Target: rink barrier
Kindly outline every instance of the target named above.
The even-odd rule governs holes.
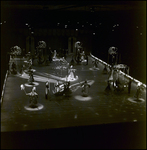
[[[119,73],[124,75],[126,77],[132,80],[136,83],[138,84],[138,83],[143,85],[144,87],[145,88],[146,88],[146,84],[143,83],[136,79],[125,73],[120,70],[119,69]],[[102,63],[102,64],[107,66],[108,67],[113,67],[111,65],[107,63],[96,57],[90,53],[90,55],[92,58],[97,60]]]
[[[0,101],[2,104],[3,100],[3,99],[5,88],[8,75],[8,71],[9,73],[8,69],[5,76],[5,78],[2,91],[1,97],[1,101]]]

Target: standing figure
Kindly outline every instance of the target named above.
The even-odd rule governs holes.
[[[71,65],[74,66],[75,64],[75,62],[73,57],[72,55],[72,60],[70,62],[70,67]]]
[[[77,49],[77,52],[76,59],[78,65],[81,61],[81,58],[80,49]]]
[[[55,94],[59,92],[60,92],[60,85],[58,80],[55,86],[55,91],[53,93]]]
[[[93,69],[97,69],[98,67],[98,61],[96,59],[92,62],[93,64]]]
[[[52,57],[53,53],[51,49],[51,47],[49,47],[49,61],[52,62]]]
[[[108,84],[105,90],[106,94],[107,93],[111,92],[111,81],[109,79],[107,82]]]
[[[29,70],[29,74],[30,78],[29,77],[28,82],[30,85],[34,85],[33,82],[34,82],[33,71],[31,70]]]
[[[70,87],[70,81],[66,81],[64,84],[64,89],[63,93],[65,93],[62,95],[66,96],[70,96],[71,95],[71,91],[69,87]]]
[[[25,69],[25,65],[22,65],[22,66],[20,70],[20,74],[23,75]]]
[[[50,84],[48,80],[45,84],[45,98],[48,99],[48,95],[50,91]]]
[[[121,84],[119,77],[113,82],[113,85],[114,91],[120,92],[124,90],[124,86],[125,85]]]
[[[63,56],[66,60],[66,49],[63,49]]]
[[[103,74],[107,74],[108,72],[108,71],[106,64],[103,70]]]
[[[81,61],[84,61],[85,59],[85,54],[84,50],[81,54]]]
[[[29,102],[29,107],[34,108],[39,107],[37,106],[38,100],[37,102],[38,94],[36,92],[36,87],[33,87],[31,92],[30,93],[26,93],[26,95],[28,95],[30,99]]]
[[[129,77],[128,88],[128,94],[130,94],[131,90],[131,85],[132,81]]]
[[[87,80],[85,80],[85,81],[82,85],[81,83],[82,91],[82,96],[87,97],[89,93],[89,90],[90,86],[87,82]]]
[[[142,92],[144,89],[143,85],[140,83],[137,84],[137,89],[136,93],[134,97],[137,99],[135,100],[139,100],[140,96],[141,96]]]
[[[56,59],[57,57],[57,53],[55,49],[54,51],[53,58],[51,59]]]
[[[88,64],[88,55],[85,55],[86,63],[87,66]]]
[[[74,70],[72,64],[68,70],[68,80],[71,81],[69,80],[74,80],[75,78],[75,74],[74,76],[75,68]]]
[[[14,62],[12,63],[11,72],[13,74],[17,74],[16,65]]]

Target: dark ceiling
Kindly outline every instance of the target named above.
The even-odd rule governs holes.
[[[144,8],[145,2],[146,1],[2,1],[1,3],[1,7],[5,9],[17,9],[30,10],[28,9],[35,10],[40,10],[59,11],[75,11],[86,12],[90,12],[94,11],[95,12],[103,11],[107,11],[126,10],[139,10]]]
[[[20,24],[25,24],[23,23],[27,22],[34,25],[33,26],[41,24],[44,25],[48,26],[48,23],[55,22],[57,23],[58,21],[66,23],[68,20],[73,21],[89,21],[94,22],[98,20],[100,21],[100,22],[104,20],[104,17],[108,22],[111,20],[121,20],[127,17],[129,18],[129,15],[134,18],[140,22],[140,17],[144,18],[146,9],[146,1],[69,1],[59,1],[53,0],[55,1],[1,1],[1,21],[2,23],[5,19],[8,22]]]

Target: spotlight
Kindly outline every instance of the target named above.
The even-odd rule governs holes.
[[[95,35],[95,33],[92,34]]]
[[[1,22],[0,24],[2,24]]]
[[[27,25],[28,25],[28,23],[24,24]]]
[[[75,30],[78,31],[78,29]]]
[[[67,25],[65,25],[65,28],[67,28]]]

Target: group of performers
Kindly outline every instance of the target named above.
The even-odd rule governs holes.
[[[67,97],[71,96],[72,92],[71,86],[70,85],[72,80],[76,79],[75,72],[77,70],[72,67],[76,64],[74,63],[77,62],[77,64],[82,63],[86,63],[84,64],[88,65],[88,57],[85,53],[84,51],[80,52],[80,49],[77,49],[76,58],[75,60],[73,55],[70,63],[69,64],[70,67],[68,67],[68,73],[65,81],[57,81],[57,82],[54,86],[54,88],[51,92],[51,89],[49,81],[48,80],[45,84],[45,99],[48,99],[49,94],[52,93],[56,96],[67,96]],[[117,49],[111,48],[113,49],[109,49],[109,54],[112,55],[112,67],[110,68],[109,75],[107,83],[107,88],[106,86],[105,92],[110,93],[113,87],[113,91],[117,92],[121,92],[125,90],[124,89],[126,86],[128,89],[128,94],[130,94],[131,89],[131,85],[132,81],[131,79],[126,83],[122,83],[122,81],[120,81],[119,73],[116,71],[120,69],[121,68],[117,68],[117,65],[115,57],[117,57]],[[27,55],[27,68],[29,75],[28,84],[33,85],[34,80],[32,66],[32,60],[31,55],[29,52]],[[50,62],[58,60],[63,63],[61,64],[67,64],[66,57],[59,58],[57,57],[58,55],[56,50],[55,49],[53,53],[50,49],[50,53],[52,54],[52,58],[50,54],[49,60]],[[89,94],[89,90],[90,86],[87,81],[86,79],[81,85],[82,91],[81,90],[82,94],[83,97],[87,97]],[[33,87],[31,94],[25,94],[31,96],[30,105],[32,108],[36,104],[36,100],[38,96],[38,95],[36,92],[36,88]],[[137,89],[137,91],[135,97],[138,99],[141,94],[142,90],[142,86],[138,86]],[[93,66],[93,70],[98,69],[98,65],[99,63],[95,58],[92,62]],[[16,66],[13,62],[12,67],[13,68],[12,72],[15,72],[16,68]],[[108,70],[106,68],[106,64],[104,70],[107,74],[108,72]],[[126,71],[125,73],[129,73],[127,72],[128,68],[125,66],[122,67],[127,70]],[[22,73],[25,67],[23,65],[22,69]],[[116,77],[114,77],[116,72]],[[35,101],[34,99],[35,96]]]
[[[64,96],[68,97],[72,95],[72,90],[70,85],[70,81],[66,81],[62,82],[64,81],[61,82],[57,80],[57,82],[54,86],[54,88],[52,91],[51,89],[49,81],[48,80],[45,84],[45,98],[48,99],[48,97],[50,94],[54,94],[56,96]],[[89,85],[86,79],[80,86],[82,88],[81,92],[83,93],[81,94],[83,97],[87,97],[89,96],[89,92],[90,84]]]

